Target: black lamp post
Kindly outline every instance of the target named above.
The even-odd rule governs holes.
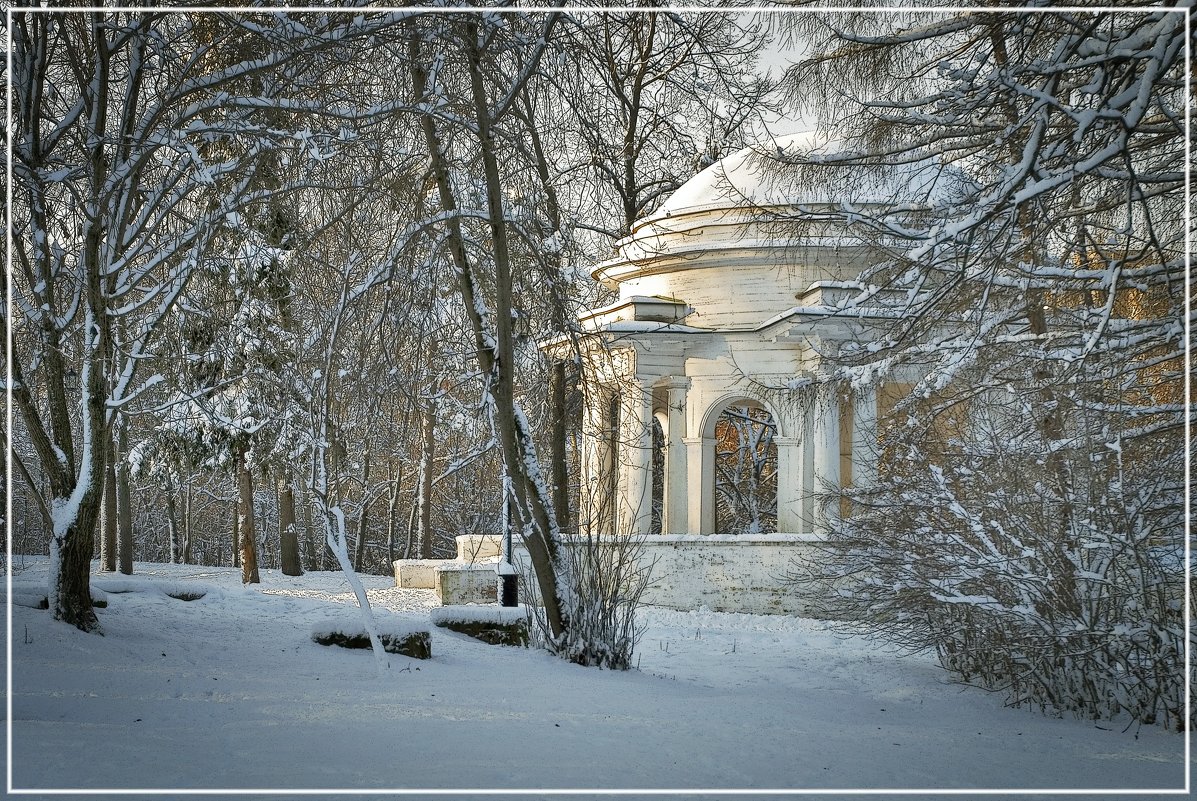
[[[498,575],[498,587],[499,605],[505,607],[514,607],[518,605],[518,574],[512,560],[512,549],[511,516],[509,512],[509,506],[505,505],[503,518],[504,530],[503,555],[496,567]]]

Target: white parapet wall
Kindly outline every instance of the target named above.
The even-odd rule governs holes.
[[[641,565],[652,565],[651,583],[641,600],[645,603],[683,610],[706,608],[715,611],[761,614],[811,614],[813,598],[794,579],[797,568],[813,559],[819,539],[815,535],[771,534],[767,535],[652,535],[644,537],[639,558]],[[395,564],[396,583],[402,587],[434,588],[444,604],[495,603],[498,578],[494,568],[502,546],[499,536],[458,536],[458,557],[454,560],[398,560]],[[528,569],[528,556],[522,544],[516,543],[513,556],[525,575]],[[528,598],[527,590],[521,586],[520,599]]]
[[[469,562],[482,561],[501,555],[503,538],[498,535],[460,535],[456,537],[457,557],[458,561]]]
[[[819,541],[812,535],[671,535],[649,536],[644,539],[644,560],[653,566],[651,584],[644,598],[645,603],[686,610],[705,607],[715,611],[761,614],[804,614],[809,612],[811,599],[791,582],[796,566],[809,560],[813,552],[812,544]]]
[[[793,579],[796,569],[816,556],[815,545],[821,540],[814,535],[770,534],[766,535],[652,535],[644,537],[640,556],[641,564],[652,564],[651,584],[642,598],[643,603],[683,610],[709,609],[715,611],[761,614],[810,614],[813,600]],[[527,555],[521,544],[514,548],[515,560],[527,569]]]

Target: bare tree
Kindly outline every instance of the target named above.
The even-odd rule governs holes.
[[[87,584],[113,417],[162,379],[143,368],[196,267],[211,250],[225,222],[271,191],[248,189],[257,164],[276,147],[308,139],[260,123],[262,109],[332,113],[337,111],[303,98],[290,102],[289,93],[314,77],[289,68],[315,53],[389,25],[388,16],[365,22],[335,15],[298,23],[286,14],[211,16],[219,35],[198,31],[197,17],[186,13],[60,12],[45,8],[15,11],[11,36],[15,123],[12,132],[14,224],[13,357],[9,364],[13,399],[48,485],[42,505],[51,537],[50,605],[56,617],[87,631],[98,628]],[[266,43],[230,64],[216,54],[242,43]],[[73,368],[79,371],[79,393],[72,398],[66,377]],[[273,77],[243,92],[242,79],[251,75]],[[220,157],[206,156],[215,141],[224,143]]]
[[[771,83],[757,72],[756,61],[766,40],[765,17],[708,10],[691,12],[649,8],[626,12],[599,12],[563,29],[564,46],[570,50],[569,70],[556,77],[571,101],[572,119],[564,120],[584,170],[606,206],[612,197],[619,212],[604,231],[615,239],[627,235],[634,223],[649,213],[688,177],[761,134],[761,115],[770,109]]]
[[[808,160],[801,173],[888,191],[889,205],[832,209],[819,219],[851,226],[878,256],[861,280],[865,303],[896,296],[894,323],[874,341],[838,353],[839,378],[855,384],[920,375],[883,432],[880,481],[847,493],[853,512],[834,533],[824,575],[834,588],[832,612],[866,622],[907,645],[937,649],[944,664],[962,676],[1008,692],[1012,703],[1183,726],[1181,707],[1183,493],[1178,477],[1183,457],[1183,183],[1184,25],[1180,12],[1129,9],[1117,12],[877,14],[804,18],[820,47],[793,75],[793,88],[828,101],[841,143]]]

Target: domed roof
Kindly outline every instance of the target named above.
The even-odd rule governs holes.
[[[620,294],[621,301],[633,305],[637,321],[645,298],[663,298],[686,307],[688,324],[706,328],[748,327],[794,308],[812,286],[856,280],[874,257],[879,242],[865,226],[861,231],[851,223],[854,215],[872,214],[901,222],[906,216],[955,202],[966,182],[962,172],[931,157],[903,153],[897,164],[853,164],[847,147],[813,132],[804,132],[740,150],[711,165],[681,186],[655,213],[636,222],[628,236],[616,243],[613,257],[595,266],[592,276]]]
[[[805,205],[879,204],[903,206],[932,206],[947,202],[954,196],[960,178],[954,170],[947,170],[933,158],[882,167],[866,167],[833,162],[826,164],[826,178],[816,183],[809,171],[798,172],[797,164],[809,165],[844,153],[843,144],[813,131],[804,131],[742,149],[712,164],[682,185],[645,222],[702,211]]]
[[[710,208],[731,208],[781,205],[793,202],[786,196],[794,194],[776,180],[780,161],[815,152],[824,142],[813,130],[777,138],[764,144],[747,147],[712,164],[688,180],[667,199],[651,217],[670,216],[679,212]]]

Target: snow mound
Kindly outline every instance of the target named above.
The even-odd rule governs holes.
[[[180,600],[197,600],[201,598],[216,598],[223,597],[224,591],[215,585],[192,581],[171,581],[153,580],[137,577],[123,577],[119,578],[92,578],[91,585],[93,590],[98,589],[109,594],[140,593],[153,593],[165,595]]]
[[[36,582],[20,581],[12,583],[11,594],[13,605],[38,609],[48,609],[48,604],[47,588],[45,582]],[[91,586],[90,591],[93,606],[107,606],[107,594],[101,589]]]
[[[46,587],[44,583],[14,582],[11,587],[11,603],[16,606],[38,609],[48,609]]]
[[[431,638],[428,626],[416,621],[391,615],[375,615],[375,630],[384,651],[417,659],[431,659]],[[311,640],[326,647],[332,645],[353,649],[368,649],[372,646],[360,614],[345,613],[318,621],[311,626]]]

